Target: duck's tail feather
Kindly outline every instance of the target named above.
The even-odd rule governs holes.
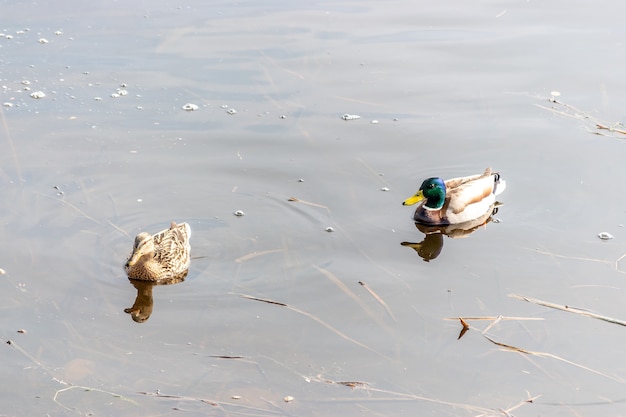
[[[502,193],[506,188],[506,180],[502,179],[499,173],[495,173],[494,176],[494,189],[493,194],[496,196]]]

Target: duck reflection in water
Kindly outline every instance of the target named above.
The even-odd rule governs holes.
[[[153,299],[153,287],[160,285],[169,285],[178,283],[184,281],[187,274],[186,272],[177,277],[163,280],[157,282],[133,279],[129,279],[129,282],[136,288],[137,292],[136,298],[132,307],[124,309],[124,312],[130,314],[134,322],[142,323],[148,320],[152,314],[154,302]]]
[[[500,203],[496,203],[492,207],[486,214],[474,220],[458,224],[443,226],[432,226],[415,223],[416,228],[426,235],[420,243],[408,242],[402,242],[401,245],[409,247],[415,250],[422,259],[427,262],[438,257],[443,249],[444,235],[453,238],[463,238],[468,236],[483,226],[485,226],[494,220],[493,215],[497,214]]]

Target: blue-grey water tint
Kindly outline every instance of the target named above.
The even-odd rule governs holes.
[[[3,370],[0,415],[155,415],[180,410],[186,415],[391,415],[505,415],[618,415],[624,413],[623,327],[509,297],[516,294],[624,320],[624,262],[615,264],[625,251],[624,134],[596,128],[596,120],[611,125],[624,119],[625,8],[615,2],[444,2],[322,2],[294,5],[286,1],[261,2],[21,3],[4,1],[0,21],[1,134],[0,179],[2,184],[0,277],[2,314]],[[500,171],[508,184],[497,219],[464,238],[445,238],[439,255],[427,262],[403,243],[425,239],[410,220],[413,208],[400,205],[429,176],[453,177],[478,173],[488,166]],[[136,233],[161,231],[173,220],[191,224],[193,261],[185,282],[152,288],[153,303],[150,318],[140,325],[123,311],[135,302],[136,292],[121,269]],[[469,320],[472,329],[459,340],[459,317],[503,318],[481,334],[494,320]],[[605,230],[616,238],[603,242],[596,235]],[[198,105],[198,111],[183,111],[186,102]],[[360,115],[360,119],[343,121],[342,114]],[[30,98],[34,91],[45,92],[45,99]]]

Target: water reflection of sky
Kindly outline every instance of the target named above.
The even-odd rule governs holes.
[[[17,3],[4,4],[0,46],[1,112],[0,163],[2,239],[0,249],[2,324],[5,345],[2,402],[7,414],[135,413],[138,405],[150,415],[177,408],[204,414],[219,410],[230,414],[283,412],[307,415],[386,414],[497,415],[502,408],[516,415],[618,414],[622,395],[621,332],[618,326],[510,297],[517,294],[624,320],[620,256],[625,201],[622,190],[623,142],[614,137],[594,135],[594,126],[548,101],[551,91],[560,91],[559,100],[609,123],[623,118],[623,25],[614,5],[471,4],[333,3],[299,6],[278,2],[259,4],[90,4],[68,1],[65,7]],[[460,239],[446,238],[438,257],[427,263],[400,243],[423,241],[402,202],[426,176],[454,177],[481,172],[487,165],[501,171],[508,184],[498,222]],[[187,221],[192,228],[192,266],[184,283],[153,288],[150,319],[138,325],[125,312],[139,292],[124,276],[122,265],[137,232],[160,230],[172,221]],[[474,327],[459,340],[459,316],[484,318],[466,321]],[[601,241],[596,234],[609,231],[616,239]],[[361,115],[359,120],[340,120],[344,113]],[[198,105],[198,111],[183,111],[186,102]],[[129,91],[127,96],[111,97],[120,87]],[[37,101],[29,95],[42,90],[47,96]]]

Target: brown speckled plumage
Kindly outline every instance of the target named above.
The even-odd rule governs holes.
[[[129,278],[148,281],[159,281],[176,277],[187,272],[190,262],[190,247],[189,242],[190,228],[187,223],[178,224],[172,222],[170,228],[157,233],[153,236],[144,232],[136,236],[131,254],[125,264],[125,270]]]

